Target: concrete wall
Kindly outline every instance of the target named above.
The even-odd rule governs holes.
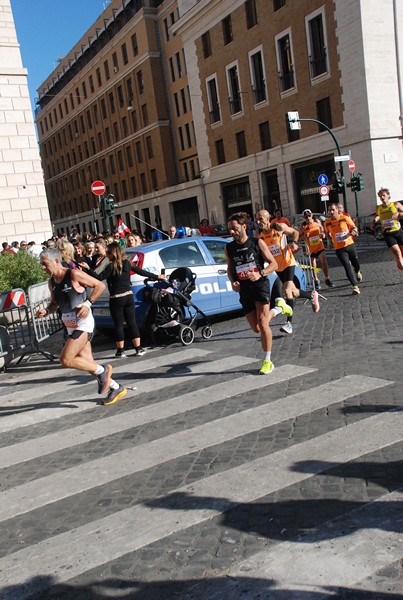
[[[27,83],[27,71],[23,68],[19,46],[9,0],[0,0],[0,241],[23,240],[41,242],[51,236],[51,227],[40,159]]]

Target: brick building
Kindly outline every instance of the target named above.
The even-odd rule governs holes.
[[[318,174],[325,173],[332,185],[334,180],[336,147],[333,137],[318,122],[302,121],[301,131],[290,131],[286,113],[297,110],[301,118],[318,120],[331,128],[344,154],[350,153],[365,180],[365,190],[358,194],[360,215],[373,213],[376,188],[388,184],[395,199],[399,198],[402,167],[402,101],[398,35],[402,30],[403,8],[394,0],[386,0],[381,4],[373,0],[170,0],[114,0],[39,89],[37,123],[51,217],[57,230],[79,225],[81,230],[93,229],[94,219],[100,224],[90,186],[92,180],[102,179],[120,204],[117,212],[130,227],[144,227],[143,221],[166,227],[170,224],[196,226],[204,216],[219,224],[233,211],[241,209],[253,214],[259,207],[282,208],[285,214],[299,213],[305,208],[324,210],[318,192]],[[347,190],[348,209],[355,215],[354,196]],[[336,191],[331,191],[331,198],[338,198]]]

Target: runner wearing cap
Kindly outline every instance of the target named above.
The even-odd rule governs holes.
[[[329,276],[329,269],[326,257],[324,244],[323,243],[324,229],[319,219],[315,218],[311,210],[306,208],[303,212],[304,221],[299,228],[299,235],[305,242],[307,250],[307,254],[310,255],[313,271],[315,289],[320,289],[320,281],[316,270],[317,264],[317,259],[319,259],[325,276],[325,282],[328,287],[335,287]]]

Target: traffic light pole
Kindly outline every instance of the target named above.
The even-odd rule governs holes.
[[[109,227],[108,226],[106,208],[106,200],[105,196],[101,195],[99,199],[99,208],[101,216],[102,226],[102,233],[108,231]]]
[[[339,156],[341,156],[341,149],[338,141],[332,130],[324,123],[319,120],[311,118],[299,118],[295,120],[301,121],[305,121],[318,123],[328,131],[332,137],[335,143]],[[342,179],[343,183],[342,193],[343,199],[343,203],[346,212],[348,212],[347,205],[347,199],[343,167],[342,163],[340,163],[340,175]]]

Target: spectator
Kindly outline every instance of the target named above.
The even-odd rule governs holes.
[[[283,223],[289,227],[291,227],[291,223],[290,222],[286,217],[282,216],[282,212],[281,209],[276,209],[274,212],[274,217],[271,221],[271,223]]]
[[[1,253],[4,254],[10,253],[14,255],[15,254],[13,250],[12,250],[10,246],[7,242],[3,242],[2,245],[2,249]]]
[[[27,242],[24,240],[23,239],[20,243],[20,250],[22,251],[26,251],[27,249]]]
[[[125,238],[125,244],[127,248],[131,247],[135,247],[140,245],[143,243],[142,239],[138,234],[134,233],[128,233]]]
[[[36,244],[35,241],[32,241],[27,244],[27,253],[38,258],[43,250],[43,249],[42,245]]]
[[[72,269],[76,269],[77,267],[75,260],[74,251],[74,247],[72,243],[61,238],[56,244],[56,248],[58,249],[61,255],[62,259],[62,266]]]
[[[86,249],[83,243],[79,242],[78,242],[74,244],[74,256],[75,262],[78,268],[83,268],[82,263],[84,263],[90,267],[91,269],[93,262],[90,258],[87,258],[86,251]]]
[[[208,219],[202,219],[200,223],[199,230],[202,236],[214,236],[215,232],[212,226],[209,225],[209,223]]]
[[[174,239],[176,237],[177,229],[175,226],[171,225],[170,225],[168,229],[168,234],[170,239]]]

